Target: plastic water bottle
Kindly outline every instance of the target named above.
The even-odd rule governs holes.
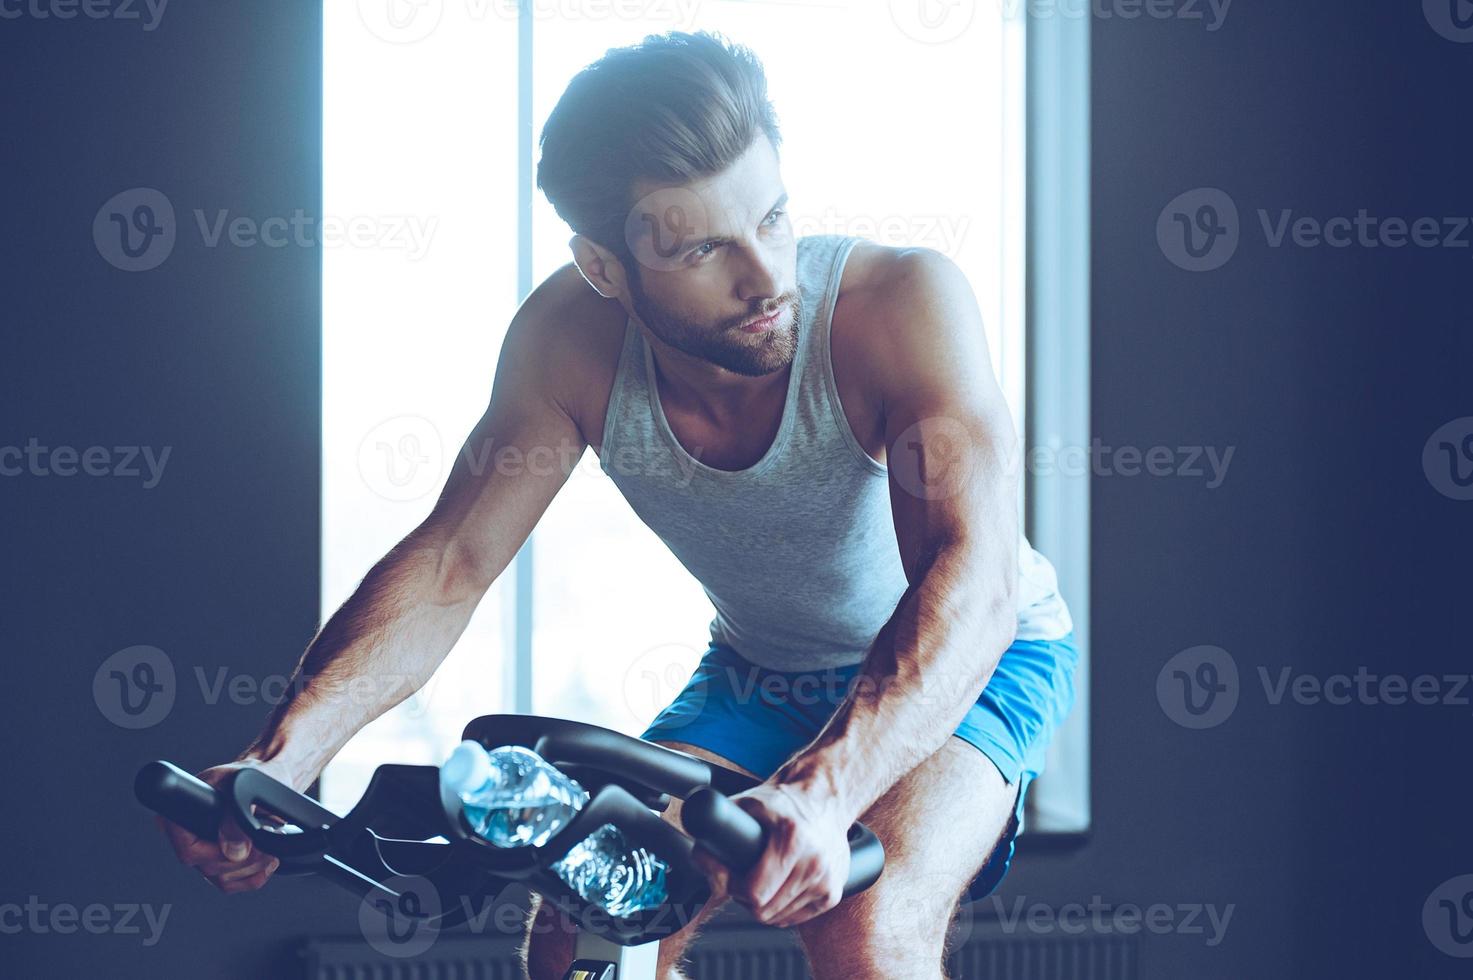
[[[666,901],[668,865],[642,848],[634,848],[615,825],[606,823],[572,848],[552,869],[578,895],[615,916],[628,916],[643,910],[657,908]]]
[[[440,770],[440,781],[460,796],[470,828],[481,838],[500,848],[544,845],[573,818],[589,797],[579,784],[526,747],[514,745],[500,747],[489,752],[472,739],[459,744]]]
[[[468,739],[457,746],[440,771],[441,783],[461,798],[468,823],[478,836],[497,847],[542,846],[571,821],[590,797],[578,783],[525,747],[510,745],[488,751],[477,742]],[[615,916],[625,916],[660,906],[667,899],[667,864],[641,848],[633,848],[616,825],[604,824],[575,846],[550,869],[578,895]]]

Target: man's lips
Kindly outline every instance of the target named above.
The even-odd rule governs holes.
[[[764,331],[770,329],[775,326],[780,318],[783,311],[778,310],[766,318],[754,321],[740,326],[739,329],[745,332],[755,333]]]

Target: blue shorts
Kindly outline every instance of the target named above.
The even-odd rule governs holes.
[[[675,700],[659,713],[641,737],[650,740],[682,742],[701,747],[766,778],[815,737],[844,698],[850,681],[860,672],[861,665],[815,671],[777,672],[750,663],[729,647],[712,644]],[[988,861],[969,888],[970,898],[979,899],[997,889],[1009,867],[1017,834],[1022,831],[1024,798],[1030,782],[1043,771],[1047,743],[1074,703],[1073,677],[1077,654],[1072,633],[1059,640],[1018,640],[1003,654],[993,676],[954,734],[979,749],[1018,792],[1013,817]]]

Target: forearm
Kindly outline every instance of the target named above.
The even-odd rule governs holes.
[[[1011,556],[1005,557],[986,573],[981,567],[982,558],[963,544],[941,549],[917,582],[903,596],[894,615],[877,636],[846,698],[814,740],[774,775],[775,782],[796,784],[831,801],[852,819],[856,819],[903,776],[940,748],[975,702],[1013,638],[1016,627]]]
[[[294,785],[304,789],[357,731],[425,685],[466,627],[482,592],[455,586],[454,576],[446,574],[447,551],[423,528],[410,535],[371,569],[352,596],[332,615],[306,649],[287,688],[288,695],[270,715],[261,733],[240,757],[275,763],[286,771]]]

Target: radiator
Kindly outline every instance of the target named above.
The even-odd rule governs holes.
[[[974,922],[967,942],[953,953],[948,962],[949,975],[956,980],[1139,980],[1139,935],[1028,936],[1006,935],[992,922]],[[482,936],[450,933],[440,937],[428,950],[414,957],[397,960],[377,953],[361,939],[309,939],[302,948],[306,980],[525,980],[515,957],[516,940],[506,936]],[[801,954],[791,934],[759,928],[711,925],[691,949],[689,973],[692,980],[810,980]]]

